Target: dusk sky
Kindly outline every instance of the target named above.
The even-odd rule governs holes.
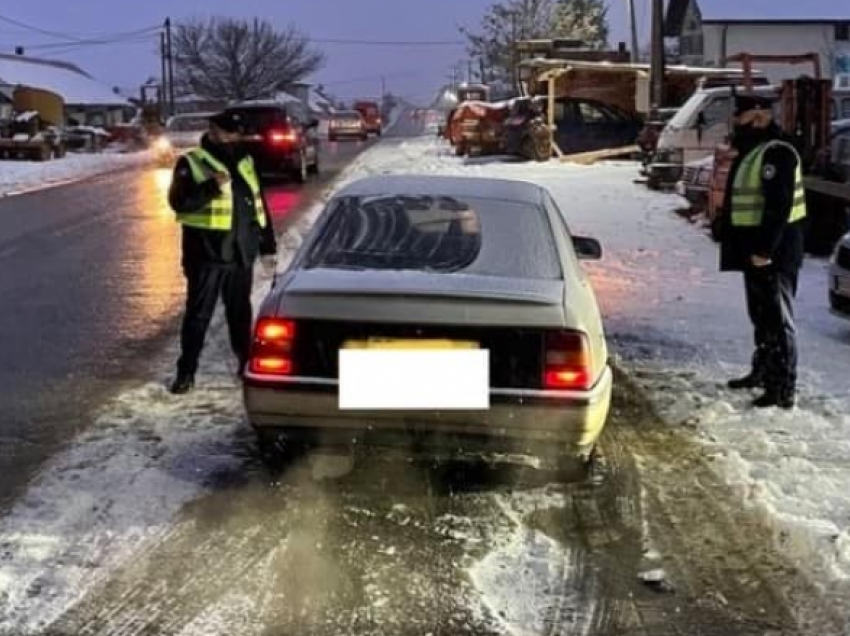
[[[291,21],[314,39],[433,41],[460,40],[456,25],[476,26],[491,0],[237,0],[162,0],[122,1],[88,0],[37,2],[30,0],[5,0],[0,7],[1,16],[81,39],[157,26],[168,14],[175,20],[191,16],[216,14],[266,18],[282,26]],[[380,75],[385,75],[388,90],[425,102],[457,62],[466,59],[464,46],[362,46],[346,44],[320,44],[328,58],[326,67],[313,80],[324,83],[343,99],[380,93]],[[135,89],[147,76],[159,73],[156,38],[117,45],[32,48],[28,54],[72,60],[105,83]],[[847,0],[809,0],[804,6],[784,0],[702,0],[703,12],[740,17],[848,17]],[[55,44],[63,40],[0,22],[0,51],[13,52],[15,44],[32,45]],[[610,0],[609,5],[612,43],[627,39],[627,0]],[[649,32],[650,0],[635,0],[642,40]]]

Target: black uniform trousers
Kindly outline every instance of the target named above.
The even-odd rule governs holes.
[[[186,305],[181,334],[182,353],[178,363],[178,373],[192,375],[196,373],[205,338],[219,298],[223,300],[231,347],[241,366],[247,361],[251,342],[252,311],[251,294],[253,279],[253,266],[199,264],[183,269],[187,280],[187,290]]]
[[[760,268],[750,267],[744,273],[747,306],[750,319],[754,328],[755,349],[752,366],[754,375],[763,380],[767,391],[783,395],[794,395],[797,377],[797,354],[796,331],[793,309],[793,301],[797,291],[798,272],[780,271],[771,266]]]

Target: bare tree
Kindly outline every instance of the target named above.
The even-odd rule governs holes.
[[[252,21],[217,17],[207,20],[193,19],[176,25],[173,37],[175,64],[175,83],[187,91],[206,99],[221,100],[251,100],[271,97],[286,84],[298,81],[320,69],[324,65],[325,55],[310,45],[309,39],[291,24],[283,30],[277,30],[270,22],[256,18]]]
[[[510,77],[513,64],[513,40],[543,38],[549,36],[551,28],[551,19],[555,0],[503,0],[492,5],[482,18],[480,31],[476,32],[461,27],[461,33],[468,39],[468,52],[470,57],[479,59],[482,68],[489,70],[487,79],[507,81]]]

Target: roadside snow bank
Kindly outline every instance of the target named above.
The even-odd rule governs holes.
[[[43,162],[0,160],[0,196],[5,196],[70,182],[126,168],[143,165],[152,159],[150,152],[123,153],[109,152],[99,154],[68,154],[65,158]]]

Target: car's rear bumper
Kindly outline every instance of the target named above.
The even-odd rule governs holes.
[[[613,382],[611,369],[607,368],[594,388],[587,392],[491,389],[491,409],[481,411],[351,411],[338,409],[337,381],[317,378],[293,378],[285,381],[264,380],[260,377],[247,375],[244,386],[245,404],[250,422],[256,429],[302,429],[319,433],[323,442],[385,444],[409,443],[411,438],[425,438],[433,446],[453,446],[462,438],[485,438],[494,446],[511,449],[559,444],[581,451],[592,447],[603,429],[610,406]]]
[[[333,130],[329,131],[329,137],[334,138],[348,138],[357,139],[361,138],[367,134],[366,130],[349,129],[347,130]]]

